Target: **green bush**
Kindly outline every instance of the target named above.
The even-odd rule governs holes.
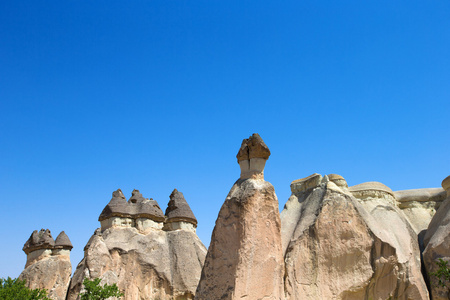
[[[440,286],[449,288],[448,285],[450,282],[450,269],[448,265],[448,262],[442,259],[442,258],[438,258],[440,259],[435,263],[437,264],[439,268],[436,272],[433,272],[430,274],[438,278],[438,285]]]
[[[52,300],[47,297],[47,291],[44,289],[31,289],[26,286],[26,280],[12,279],[9,277],[6,279],[0,277],[0,299],[5,300]]]
[[[106,284],[102,286],[100,285],[101,279],[97,278],[92,280],[85,278],[83,282],[84,287],[86,292],[81,293],[81,300],[105,300],[111,297],[120,297],[124,295],[124,294],[120,292],[116,284],[110,285]]]

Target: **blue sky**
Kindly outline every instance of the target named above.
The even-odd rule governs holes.
[[[240,173],[235,156],[243,139],[257,131],[273,153],[266,165],[265,176],[274,186],[282,208],[290,194],[290,182],[317,172],[323,174],[336,173],[345,177],[350,185],[378,180],[395,190],[440,186],[442,180],[450,174],[450,1],[48,1],[1,1],[0,6],[0,183],[2,194],[0,204],[4,227],[0,234],[3,246],[0,250],[0,277],[17,277],[24,268],[26,257],[21,248],[34,229],[49,228],[55,237],[64,229],[74,244],[72,262],[74,270],[83,255],[83,247],[99,224],[97,218],[115,190],[120,187],[128,198],[136,187],[147,197],[156,199],[164,211],[171,192],[175,187],[184,194],[199,222],[198,235],[207,246],[217,214],[230,188]]]

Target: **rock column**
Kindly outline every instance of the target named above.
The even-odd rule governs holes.
[[[231,189],[219,213],[213,233],[195,299],[209,300],[214,299],[283,299],[283,284],[284,266],[281,241],[281,225],[277,198],[273,186],[268,182],[264,181],[264,166],[271,152],[258,134],[254,134],[248,139],[244,139],[237,155],[237,159],[241,169],[241,175]]]
[[[438,262],[441,260],[445,260],[450,268],[450,175],[442,181],[442,186],[447,193],[447,197],[443,202],[432,219],[429,225],[424,238],[425,251],[424,249],[423,256],[424,262],[429,279],[431,288],[432,300],[438,300],[449,299],[450,297],[449,286],[443,287],[438,284],[439,280],[433,273],[439,269]]]

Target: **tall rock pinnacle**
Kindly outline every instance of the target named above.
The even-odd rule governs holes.
[[[195,299],[203,300],[220,299],[284,299],[283,290],[283,283],[284,265],[281,241],[281,225],[277,198],[273,186],[268,182],[264,181],[263,174],[264,165],[270,154],[269,150],[257,133],[243,141],[237,156],[241,169],[241,176],[232,187],[219,213],[213,233]]]

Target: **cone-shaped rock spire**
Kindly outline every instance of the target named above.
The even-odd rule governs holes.
[[[127,201],[120,188],[119,190],[114,191],[112,195],[112,199],[110,201],[103,210],[98,219],[100,221],[104,220],[110,217],[116,216],[125,217],[131,217],[131,216],[128,210]]]
[[[191,223],[197,226],[197,220],[185,199],[183,194],[176,189],[174,189],[170,196],[170,200],[168,204],[165,214],[167,218],[167,222],[174,222],[183,221]]]
[[[37,230],[33,231],[33,232],[30,237],[24,245],[23,247],[23,251],[27,254],[33,251],[40,249],[51,249],[55,246],[55,242],[53,238],[49,229],[43,230],[45,229],[42,229],[38,232]]]
[[[57,237],[55,241],[55,248],[60,248],[72,250],[73,246],[69,238],[65,232],[63,230]]]

